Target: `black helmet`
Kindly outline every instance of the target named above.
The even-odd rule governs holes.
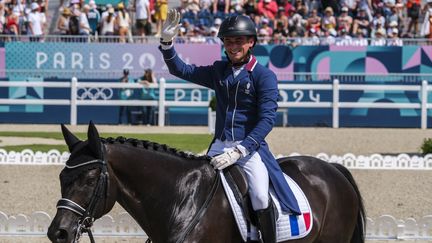
[[[230,16],[223,21],[221,25],[218,33],[218,37],[222,39],[225,37],[234,36],[254,36],[256,41],[257,37],[257,34],[254,22],[253,22],[249,17],[241,15],[236,15],[234,16]]]

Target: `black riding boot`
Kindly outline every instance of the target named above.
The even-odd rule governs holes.
[[[257,225],[260,232],[261,237],[261,241],[264,243],[276,243],[276,222],[274,208],[273,209],[273,204],[270,200],[268,208],[261,210],[256,211],[257,219]]]

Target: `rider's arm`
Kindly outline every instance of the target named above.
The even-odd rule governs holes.
[[[214,83],[213,79],[215,70],[213,66],[200,66],[198,67],[194,65],[190,65],[185,63],[178,55],[172,43],[167,45],[161,44],[159,48],[162,53],[164,60],[168,67],[170,73],[175,76],[188,81],[213,89],[214,87]]]

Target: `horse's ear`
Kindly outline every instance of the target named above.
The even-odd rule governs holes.
[[[88,144],[92,152],[94,152],[97,157],[98,158],[102,159],[102,149],[101,142],[98,131],[97,130],[93,122],[91,121],[90,121],[88,129],[88,135],[87,133],[88,139]]]
[[[61,128],[63,136],[68,147],[70,152],[72,152],[74,146],[79,143],[81,142],[73,133],[68,130],[64,124],[61,124]]]

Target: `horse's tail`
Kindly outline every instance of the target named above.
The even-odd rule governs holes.
[[[352,175],[348,169],[342,165],[340,164],[335,163],[331,163],[334,167],[340,171],[351,184],[356,193],[357,197],[358,197],[359,209],[358,213],[356,226],[351,239],[351,243],[364,243],[365,241],[365,237],[366,217],[365,210],[362,197],[361,196],[360,192],[356,183]]]

